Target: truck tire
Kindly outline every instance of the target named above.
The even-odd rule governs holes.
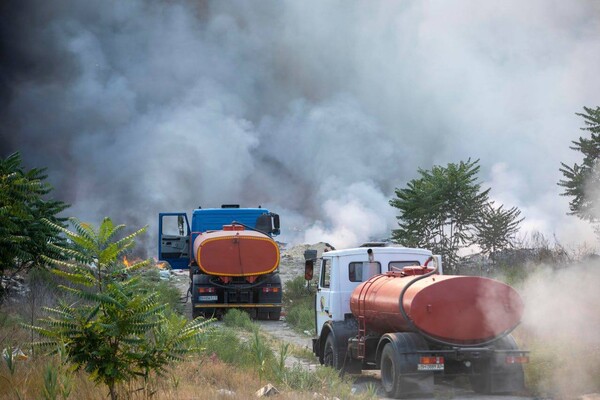
[[[204,317],[204,313],[199,310],[195,308],[192,308],[192,318],[195,319],[199,317]]]
[[[326,340],[324,347],[323,356],[323,365],[331,367],[335,369],[339,369],[337,367],[339,364],[338,358],[337,347],[332,333],[329,333]]]
[[[484,394],[494,394],[514,392],[518,392],[524,390],[524,372],[521,364],[505,365],[504,356],[500,354],[499,359],[491,359],[482,366],[479,374],[469,376],[472,390],[477,393]],[[498,341],[492,346],[497,350],[519,350],[518,346],[512,335],[508,335]]]
[[[327,337],[324,347],[323,356],[323,364],[331,367],[341,372],[339,374],[349,373],[353,374],[361,372],[361,364],[359,361],[351,359],[350,358],[345,349],[341,349],[337,344],[333,334],[330,332]]]
[[[380,364],[382,384],[387,396],[397,398],[415,395],[421,396],[426,395],[432,396],[434,390],[434,377],[433,372],[423,371],[418,371],[419,357],[418,351],[428,351],[428,345],[422,336],[416,333],[402,332],[385,335],[387,341],[383,347],[380,359]]]
[[[269,313],[267,312],[262,311],[258,311],[257,314],[257,319],[260,320],[268,320],[269,318]]]
[[[281,308],[279,308],[273,311],[270,311],[268,316],[269,320],[272,320],[276,321],[280,320],[281,314]]]
[[[386,396],[394,398],[399,398],[402,391],[400,385],[400,381],[401,369],[399,356],[391,343],[387,343],[383,349],[381,357],[381,376],[382,386],[386,394]]]

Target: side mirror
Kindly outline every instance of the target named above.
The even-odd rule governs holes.
[[[312,280],[314,271],[314,264],[313,260],[306,260],[305,263],[305,280],[309,281]]]
[[[272,213],[272,224],[273,228],[272,232],[275,236],[276,235],[280,234],[280,218],[278,214]]]
[[[305,250],[304,254],[305,262],[305,280],[309,281],[312,280],[314,273],[314,261],[316,260],[317,256],[317,250]]]

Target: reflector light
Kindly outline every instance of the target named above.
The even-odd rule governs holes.
[[[199,289],[198,287],[198,292],[201,293],[214,293],[216,292],[216,288],[212,287],[200,287]]]
[[[444,357],[441,357],[430,356],[426,357],[420,357],[420,364],[444,364]]]
[[[275,287],[266,287],[262,288],[263,293],[275,293],[279,292],[279,289],[281,288]]]
[[[529,357],[527,356],[507,356],[506,359],[506,363],[509,364],[521,364],[528,363],[529,361]]]

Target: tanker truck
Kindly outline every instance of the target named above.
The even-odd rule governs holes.
[[[279,320],[282,306],[282,287],[278,269],[280,256],[278,244],[273,240],[273,236],[280,234],[279,216],[263,208],[241,208],[237,205],[224,205],[219,208],[195,209],[192,214],[191,227],[186,213],[182,212],[159,213],[158,259],[167,263],[174,269],[189,269],[190,286],[188,291],[192,305],[192,317],[214,317],[219,318],[230,308],[245,309],[252,318]]]
[[[459,376],[467,376],[473,391],[485,394],[514,393],[524,390],[523,363],[528,362],[528,352],[520,350],[510,332],[519,324],[524,307],[520,296],[513,288],[501,282],[484,277],[443,275],[442,258],[424,249],[393,247],[373,243],[365,247],[324,252],[318,260],[315,252],[308,250],[305,254],[305,278],[311,280],[316,261],[320,266],[315,302],[316,335],[313,341],[313,351],[321,363],[347,373],[359,373],[363,370],[380,370],[382,387],[388,397],[398,398],[413,395],[431,395],[434,390],[434,380],[450,380]]]

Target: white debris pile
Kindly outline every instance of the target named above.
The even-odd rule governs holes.
[[[317,250],[317,257],[320,257],[325,250],[330,251],[334,249],[329,243],[320,242],[312,245],[306,244],[297,245],[289,249],[285,249],[281,250],[281,261],[279,270],[283,285],[289,280],[294,279],[295,277],[304,275],[304,252],[307,250]],[[318,265],[315,265],[315,275],[318,271]]]

